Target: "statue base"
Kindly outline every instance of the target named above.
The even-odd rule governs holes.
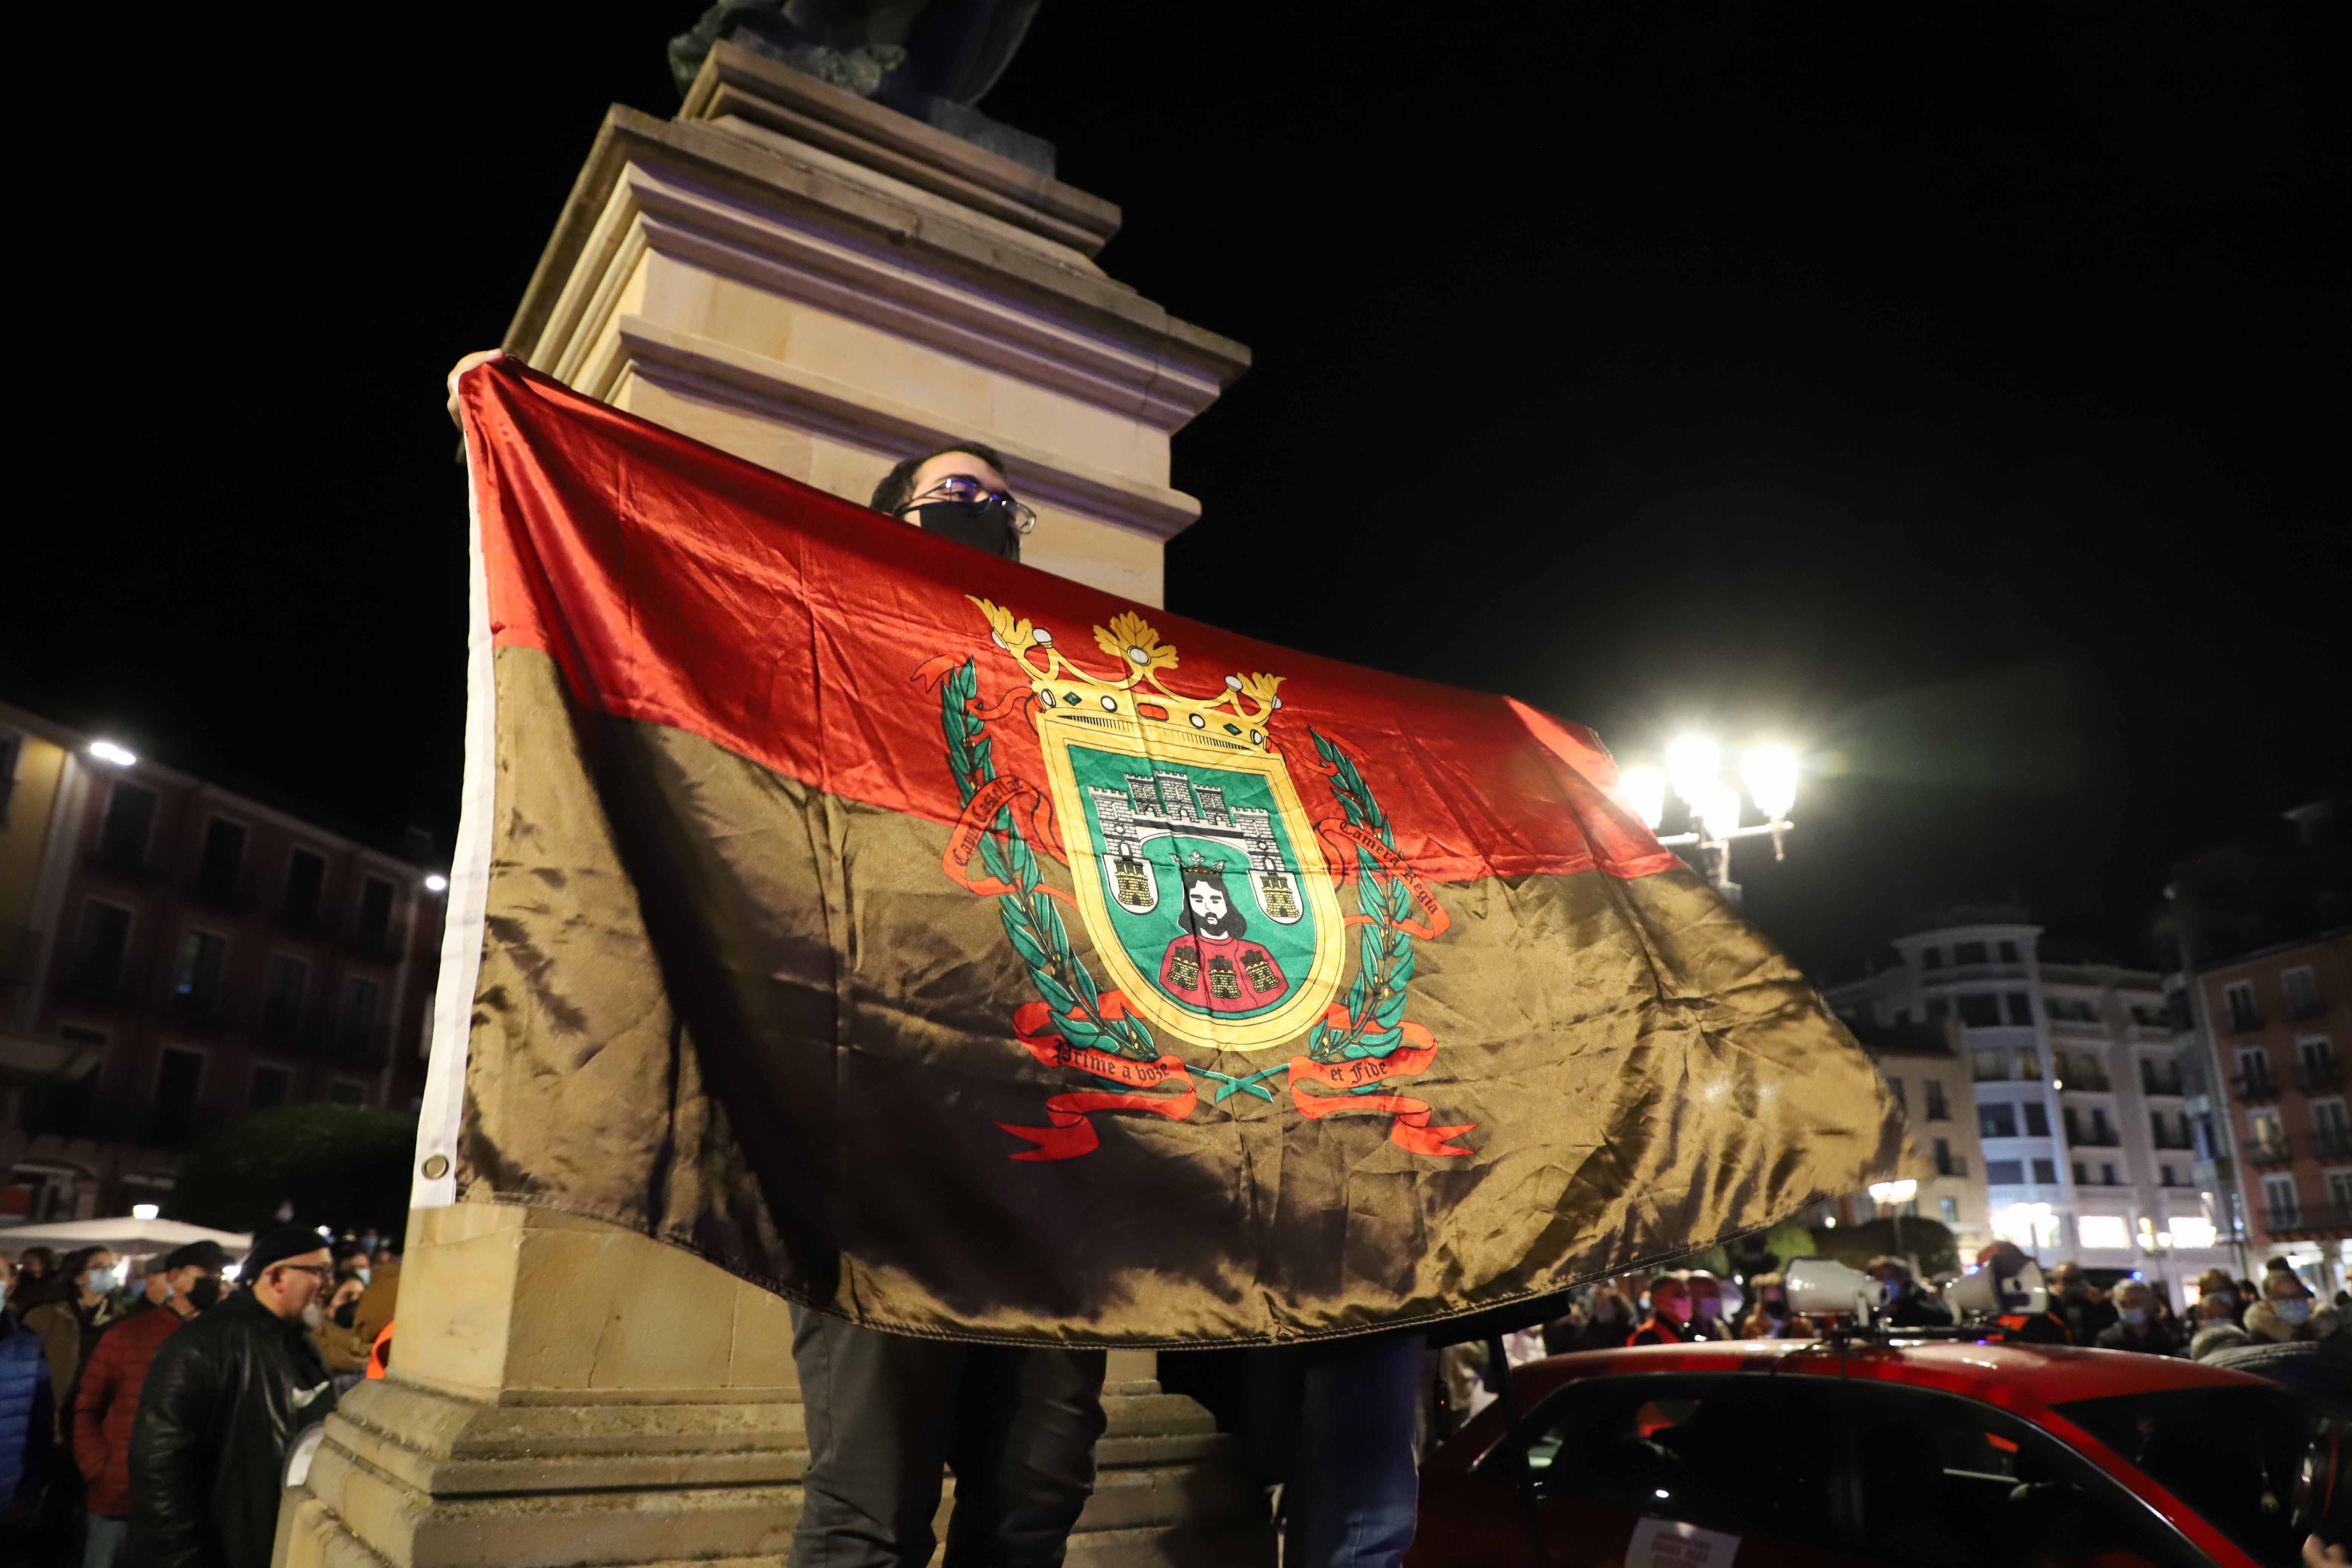
[[[1244,370],[1247,349],[1184,321],[1108,276],[1090,259],[1118,226],[1118,208],[1019,163],[727,42],[710,49],[675,121],[612,110],[515,316],[504,346],[574,388],[785,474],[861,501],[899,457],[957,439],[988,440],[1042,517],[1024,560],[1148,605],[1160,601],[1164,542],[1198,516],[1198,503],[1169,484],[1169,437]],[[607,1225],[541,1210],[470,1202],[412,1211],[390,1378],[352,1391],[280,1521],[279,1568],[468,1568],[775,1562],[787,1551],[807,1456],[785,1303],[688,1253]],[[1202,1407],[1159,1389],[1154,1352],[1112,1352],[1098,1483],[1070,1544],[1076,1564],[1272,1563],[1272,1531]]]

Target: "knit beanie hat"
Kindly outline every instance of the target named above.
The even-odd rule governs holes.
[[[271,1265],[292,1258],[327,1249],[329,1241],[316,1227],[283,1224],[257,1235],[251,1248],[241,1266],[239,1278],[247,1282],[256,1279]]]
[[[189,1267],[196,1267],[214,1271],[224,1268],[228,1260],[226,1251],[216,1243],[207,1238],[195,1241],[178,1247],[162,1258],[160,1271],[168,1272]],[[150,1272],[158,1271],[155,1266],[151,1264]]]

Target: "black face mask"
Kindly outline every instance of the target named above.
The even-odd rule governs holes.
[[[1789,1314],[1789,1306],[1785,1300],[1768,1299],[1762,1303],[1762,1310],[1767,1316],[1775,1320],[1785,1319]]]
[[[994,502],[930,502],[913,508],[924,530],[959,543],[1015,562],[1020,561],[1020,538],[1013,530],[1006,510]]]
[[[218,1276],[200,1276],[192,1282],[186,1293],[188,1301],[199,1312],[207,1310],[216,1304],[221,1295],[222,1282]]]

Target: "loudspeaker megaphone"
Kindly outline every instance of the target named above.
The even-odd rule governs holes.
[[[1988,1266],[1952,1283],[1945,1291],[1945,1301],[1962,1318],[1989,1318],[2009,1315],[2038,1316],[2048,1309],[2048,1293],[2040,1269],[2033,1262],[2024,1261],[2012,1275],[1996,1275],[1996,1266]]]
[[[1864,1273],[1826,1258],[1813,1257],[1793,1260],[1785,1270],[1786,1289],[1791,1311],[1802,1316],[1852,1315],[1866,1321],[1880,1301],[1878,1282]]]

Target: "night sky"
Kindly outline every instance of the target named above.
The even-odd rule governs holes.
[[[1171,607],[1287,645],[1523,699],[1598,727],[1624,762],[1649,760],[1683,726],[1800,742],[1814,755],[1789,861],[1743,860],[1750,913],[1808,963],[1829,972],[1942,902],[2023,898],[2065,949],[2136,959],[2169,860],[2352,782],[2345,626],[2346,210],[2315,7],[2108,8],[2079,5],[1435,7],[1244,8],[1056,1],[984,109],[1059,144],[1063,177],[1126,208],[1105,267],[1181,316],[1251,344],[1256,368],[1176,442],[1176,480],[1206,513],[1170,551]],[[574,10],[507,5],[304,13],[272,36],[205,34],[202,16],[142,27],[128,90],[76,110],[142,142],[131,162],[46,165],[73,221],[47,230],[47,291],[81,351],[50,363],[39,460],[72,475],[77,502],[18,518],[0,628],[0,691],[169,760],[247,783],[394,836],[409,822],[453,837],[462,716],[464,496],[439,383],[451,360],[499,340],[608,102],[673,110],[662,45],[702,7],[677,0],[590,27]]]

